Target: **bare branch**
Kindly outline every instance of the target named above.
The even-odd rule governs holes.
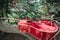
[[[21,19],[9,18],[0,18],[0,20],[10,20],[19,21]]]

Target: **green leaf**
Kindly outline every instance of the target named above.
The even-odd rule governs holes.
[[[8,18],[12,18],[14,17],[10,14],[8,14]]]
[[[19,15],[15,13],[12,13],[12,16],[15,18],[19,18]]]

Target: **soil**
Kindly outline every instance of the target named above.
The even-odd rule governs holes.
[[[11,26],[11,25],[4,24],[0,21],[0,40],[38,40],[31,35],[29,35],[27,36],[27,33],[26,36],[22,35],[22,33],[19,31],[17,26]],[[60,33],[56,36],[56,40],[60,40]],[[59,26],[59,30],[60,30],[60,26]],[[60,24],[59,25],[60,25]],[[27,36],[27,37],[26,37]],[[30,38],[30,39],[29,39]]]
[[[18,30],[18,26],[16,25],[11,25],[4,23],[3,24],[1,20],[0,22],[0,40],[38,40],[36,38],[31,35],[30,35],[26,33],[20,32],[20,30]]]
[[[30,40],[28,38],[18,33],[9,33],[0,31],[0,40]]]
[[[4,32],[0,30],[0,40],[30,40],[30,39],[23,35],[18,33],[10,33]],[[56,37],[55,39],[58,40],[60,40],[60,32]],[[32,40],[33,40],[33,39],[32,38]],[[36,40],[36,39],[35,38],[35,40]]]

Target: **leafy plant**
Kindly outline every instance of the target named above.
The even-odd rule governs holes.
[[[47,2],[46,2],[46,0],[18,0],[18,2],[15,4],[15,6],[13,7],[12,3],[14,2],[11,3],[8,0],[5,1],[1,0],[2,1],[0,6],[2,6],[0,7],[1,8],[0,17],[2,17],[3,18],[4,17],[4,18],[15,18],[15,19],[31,18],[32,20],[37,20],[41,18],[43,14],[45,16],[47,15],[49,16],[53,12],[55,14],[57,13],[57,10],[56,10],[57,9],[55,6]],[[8,21],[12,23],[12,22],[15,22],[15,21]],[[12,6],[9,6],[9,3],[10,3],[10,5],[12,5]],[[5,4],[4,4],[5,3]],[[2,8],[1,7],[2,7]]]

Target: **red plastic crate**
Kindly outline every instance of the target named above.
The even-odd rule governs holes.
[[[51,37],[57,32],[58,28],[56,24],[50,21],[44,20],[40,20],[40,22],[41,22],[43,23],[39,24],[39,21],[27,22],[29,21],[27,20],[20,20],[18,23],[18,29],[23,32],[25,32],[32,35],[33,36],[39,39],[40,40],[50,40]]]

